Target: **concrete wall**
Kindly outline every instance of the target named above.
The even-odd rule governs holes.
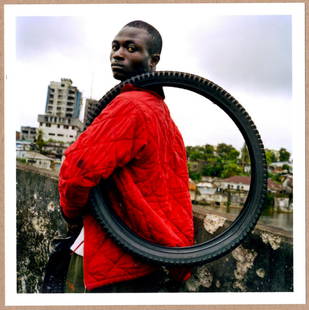
[[[20,164],[16,174],[17,182],[17,215],[17,292],[38,292],[42,282],[43,271],[50,252],[49,245],[51,240],[57,236],[65,233],[66,229],[66,225],[62,219],[59,211],[58,204],[57,177],[51,172],[49,173],[45,170],[39,170],[33,167],[22,167]]]
[[[292,236],[285,231],[260,225],[256,225],[255,229],[247,236],[240,246],[227,255],[215,261],[193,269],[193,276],[186,284],[188,291],[205,292],[288,292],[293,291],[293,243]],[[231,224],[231,220],[215,214],[207,214],[196,208],[194,213],[195,217],[195,229],[197,242],[202,242],[211,238],[215,235],[220,233]]]
[[[293,290],[293,260],[292,239],[286,232],[268,227],[257,226],[241,245],[227,255],[213,262],[192,268],[192,277],[178,290],[189,292],[287,292]],[[49,255],[50,241],[57,236],[65,235],[66,225],[61,217],[58,202],[57,179],[56,174],[19,164],[17,168],[17,284],[19,293],[30,293],[39,292],[44,272],[44,267]],[[203,209],[195,208],[194,212],[195,218],[196,238],[198,242],[211,238],[214,234],[219,233],[230,223],[229,219],[203,213]]]

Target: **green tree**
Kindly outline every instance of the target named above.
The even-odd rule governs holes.
[[[267,150],[266,148],[265,152],[266,160],[267,164],[274,163],[272,162],[277,162],[277,158],[275,154],[272,150]]]
[[[210,158],[214,157],[214,147],[211,145],[207,144],[203,146],[188,146],[186,147],[187,155],[188,159],[193,161],[200,160],[206,161]]]
[[[236,161],[240,153],[231,145],[228,145],[224,143],[219,143],[216,148],[216,152],[219,157],[224,160],[232,160]]]
[[[239,165],[239,158],[240,152],[231,145],[228,145],[224,143],[220,143],[215,147],[209,144],[201,146],[187,146],[186,148],[188,160],[188,168],[190,177],[194,180],[200,180],[201,176],[208,176],[225,178],[234,175],[238,175],[243,173],[243,169],[241,165]],[[242,153],[243,158],[242,159],[244,163],[250,163],[250,159],[248,151],[245,144]],[[203,167],[201,168],[196,169],[196,161],[199,167]],[[195,165],[192,164],[195,162]]]
[[[206,144],[204,147],[204,151],[206,155],[210,157],[214,157],[215,151],[215,150],[214,146],[210,145],[211,144]]]
[[[279,151],[279,160],[282,161],[289,161],[290,157],[291,154],[284,148],[281,148]]]
[[[46,144],[46,143],[43,139],[43,132],[40,128],[38,131],[38,134],[35,142],[37,146],[40,153],[41,153],[43,148]]]
[[[217,158],[213,157],[213,158],[208,160],[206,164],[204,166],[202,170],[202,175],[206,176],[219,177],[220,177],[223,170],[223,161],[219,158]]]
[[[224,164],[223,169],[220,176],[222,178],[227,178],[236,175],[240,175],[242,173],[242,169],[241,168],[237,163],[230,161],[229,161]]]
[[[197,172],[195,172],[189,171],[189,176],[193,181],[197,181],[197,182],[201,180],[201,174]]]

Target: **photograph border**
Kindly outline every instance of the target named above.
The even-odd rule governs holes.
[[[5,80],[5,67],[4,58],[5,54],[4,29],[4,5],[9,5],[14,4],[18,5],[23,4],[98,4],[139,3],[143,4],[148,3],[193,3],[270,3],[281,3],[284,1],[220,1],[216,2],[210,1],[155,1],[85,1],[38,1],[3,1],[1,4],[1,34],[0,39],[2,46],[1,63],[2,81],[0,91],[0,124],[1,128],[0,133],[3,151],[0,156],[0,162],[2,174],[1,182],[1,190],[0,195],[1,201],[0,224],[1,228],[0,249],[0,254],[1,276],[1,285],[2,289],[0,295],[0,309],[90,309],[146,309],[175,309],[179,310],[186,309],[205,309],[206,306],[208,310],[229,309],[270,309],[308,309],[307,305],[308,295],[308,288],[306,284],[306,302],[305,304],[275,304],[255,305],[251,304],[211,305],[206,304],[200,305],[141,305],[143,304],[134,305],[90,306],[73,306],[69,305],[55,306],[5,306],[5,277],[10,276],[5,273],[5,196],[5,120],[4,116],[5,110],[5,90],[4,86]],[[299,1],[294,3],[305,3],[305,18],[306,28],[305,37],[306,47],[308,43],[308,0],[303,2]],[[309,171],[306,163],[305,170],[306,177],[305,196],[305,204],[308,205],[308,191],[307,180]],[[308,280],[308,269],[307,265],[308,253],[308,229],[306,229],[306,283]],[[308,58],[308,52],[307,47],[304,52],[306,66],[309,67]],[[306,82],[306,95],[308,86],[308,72],[306,72],[305,80]],[[305,147],[306,158],[305,161],[307,164],[308,145],[306,142]],[[308,132],[308,125],[306,121],[305,128],[305,135],[307,138]],[[306,120],[308,115],[308,108],[306,104],[305,109]],[[306,228],[309,224],[306,209]],[[236,293],[239,294],[248,294],[246,293]],[[292,3],[287,1],[283,3]]]

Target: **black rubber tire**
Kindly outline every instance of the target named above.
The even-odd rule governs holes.
[[[148,242],[129,230],[127,226],[115,215],[104,198],[99,185],[92,189],[90,197],[91,202],[94,207],[94,212],[98,221],[117,243],[125,249],[149,261],[163,265],[188,265],[206,263],[214,260],[226,254],[240,244],[247,235],[254,227],[261,213],[264,203],[267,187],[267,172],[264,148],[259,134],[253,122],[248,114],[242,106],[229,94],[219,86],[208,80],[198,76],[186,73],[167,71],[161,71],[162,72],[149,73],[134,77],[116,86],[105,95],[100,101],[100,105],[92,119],[118,94],[124,85],[130,83],[139,87],[160,86],[169,86],[181,88],[189,90],[199,94],[207,98],[221,108],[234,122],[242,134],[247,145],[249,151],[251,163],[251,182],[250,189],[245,204],[238,216],[225,231],[210,240],[200,244],[186,247],[167,247]]]

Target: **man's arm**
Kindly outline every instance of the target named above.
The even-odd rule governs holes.
[[[99,183],[102,177],[104,179],[111,175],[115,168],[124,166],[135,157],[138,152],[146,143],[144,121],[136,102],[130,102],[117,97],[96,119],[91,126],[88,127],[86,131],[82,133],[75,143],[70,146],[65,153],[65,159],[61,167],[59,178],[59,182],[60,204],[64,215],[69,218],[76,218],[82,214],[87,204],[90,189]]]

